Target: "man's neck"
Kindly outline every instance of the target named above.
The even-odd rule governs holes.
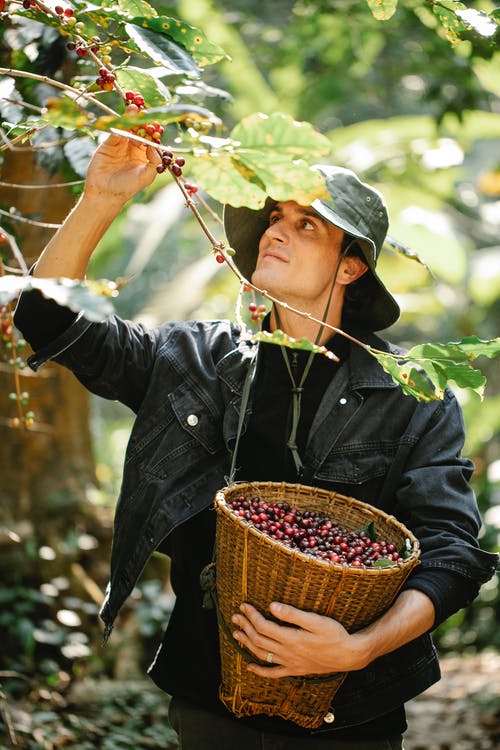
[[[276,315],[276,307],[273,308],[270,318],[270,331],[280,329],[289,336],[297,339],[306,338],[310,341],[323,345],[335,333],[335,329],[339,329],[341,322],[341,311],[332,305],[324,325],[322,330],[319,322],[324,318],[322,314],[315,315],[311,313],[316,320],[312,320],[282,307],[278,307],[278,312]],[[319,341],[316,340],[319,334]]]

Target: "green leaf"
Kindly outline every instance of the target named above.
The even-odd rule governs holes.
[[[406,395],[410,395],[420,401],[425,401],[438,400],[443,397],[437,394],[432,383],[421,370],[416,368],[413,364],[399,361],[392,355],[375,349],[369,349],[370,353],[374,356],[385,371],[389,373],[395,382],[399,384]]]
[[[500,354],[500,338],[488,340],[483,340],[479,339],[475,336],[469,336],[458,342],[453,342],[445,344],[433,343],[429,343],[415,346],[410,349],[407,356],[412,359],[424,357],[435,359],[443,359],[452,360],[457,363],[474,361],[478,356],[485,356],[489,358],[494,358]]]
[[[250,172],[244,174],[229,152],[220,151],[220,152],[196,154],[196,158],[190,162],[190,172],[197,184],[217,201],[223,204],[229,204],[235,206],[248,206],[254,208],[259,208],[263,206],[267,196],[263,186],[252,182]]]
[[[376,532],[375,523],[373,520],[364,526],[356,530],[357,535],[362,532],[366,533],[370,541],[376,541]]]
[[[421,400],[443,399],[445,387],[451,382],[455,383],[458,387],[474,391],[483,399],[486,379],[481,371],[473,367],[469,364],[481,355],[491,358],[500,355],[500,338],[484,341],[472,335],[459,342],[446,344],[430,343],[414,346],[403,358],[373,349],[368,350],[396,382],[400,384],[404,392]]]
[[[233,159],[231,153],[221,152],[210,153],[195,153],[196,157],[190,164],[190,173],[199,186],[219,202],[223,204],[228,203],[235,206],[249,206],[253,208],[259,208],[263,206],[267,196],[262,184],[253,179],[249,171],[244,172]]]
[[[411,555],[412,551],[412,545],[410,540],[407,536],[405,539],[403,548],[399,551],[399,554],[404,558],[402,559],[406,559]]]
[[[132,66],[116,68],[115,73],[120,86],[125,90],[139,91],[145,99],[146,108],[159,107],[166,104],[170,99],[170,93],[165,85],[146,70]]]
[[[319,172],[309,167],[310,163],[328,154],[331,149],[330,142],[308,123],[294,121],[291,117],[278,113],[269,116],[258,113],[245,118],[232,131],[231,138],[225,140],[201,137],[200,144],[211,148],[211,155],[198,152],[196,162],[193,166],[193,173],[202,187],[220,202],[236,206],[261,207],[269,194],[277,200],[295,200],[302,204],[309,205],[317,198],[329,198],[323,178]],[[214,172],[210,171],[212,162]]]
[[[405,258],[416,261],[416,262],[424,267],[431,276],[433,275],[431,270],[428,265],[420,256],[416,251],[402,244],[393,238],[389,236],[387,236],[384,243],[401,255]]]
[[[299,339],[292,338],[279,329],[271,333],[267,331],[259,331],[252,336],[252,340],[284,346],[293,349],[298,349],[312,352],[323,355],[330,359],[336,359],[335,355],[325,347],[316,345],[304,337]]]
[[[244,170],[247,170],[265,186],[266,193],[276,200],[294,200],[303,205],[309,205],[316,199],[328,199],[329,197],[322,175],[316,170],[311,168],[309,164],[329,154],[331,150],[331,144],[326,137],[314,130],[310,123],[294,121],[291,117],[280,113],[275,113],[269,116],[258,113],[243,119],[233,130],[231,136],[234,143],[233,152],[234,157]]]
[[[456,13],[457,10],[466,10],[466,6],[460,2],[454,2],[454,0],[441,0],[441,2],[432,4],[432,10],[444,28],[445,34],[451,44],[455,44],[461,41],[463,33],[467,31],[467,27],[459,18]]]
[[[177,19],[165,16],[161,16],[154,18],[144,18],[138,17],[131,19],[131,23],[136,25],[167,36],[188,51],[201,67],[208,65],[213,64],[227,57],[223,49],[219,46],[209,41],[201,30]]]
[[[385,21],[390,19],[394,14],[396,12],[398,0],[367,0],[368,5],[375,19]]]
[[[174,74],[187,75],[194,78],[198,78],[200,74],[199,68],[189,54],[183,49],[163,34],[152,31],[147,28],[142,28],[131,23],[126,23],[125,29],[129,36],[138,46],[152,61],[170,71]]]
[[[481,399],[484,397],[484,390],[486,382],[485,376],[478,370],[472,367],[468,364],[459,364],[446,360],[441,361],[429,360],[419,360],[418,363],[426,373],[436,387],[437,395],[442,398],[446,385],[451,381],[461,388],[466,388],[477,392]]]
[[[149,3],[144,0],[117,0],[120,7],[123,10],[130,16],[143,16],[149,18],[157,17],[158,16],[157,12]]]
[[[7,275],[0,278],[0,305],[5,305],[15,300],[23,290],[38,289],[46,298],[55,300],[58,304],[68,307],[76,312],[82,312],[92,321],[100,321],[113,313],[113,307],[108,297],[115,297],[118,292],[116,284],[107,280],[95,281],[78,281],[67,279],[42,279],[31,277],[22,277]]]
[[[43,121],[47,122],[56,127],[60,127],[69,130],[87,130],[93,122],[93,117],[87,112],[79,107],[75,101],[67,97],[58,98],[49,98],[46,102],[45,109],[43,113]]]
[[[175,122],[181,122],[186,119],[211,120],[214,114],[206,109],[195,105],[185,104],[179,104],[174,106],[155,107],[133,114],[127,114],[117,117],[106,115],[97,118],[94,124],[95,128],[101,130],[108,130],[111,128],[118,128],[123,130],[127,130],[140,125],[150,123],[155,121],[164,126],[168,125]]]
[[[372,568],[385,568],[392,567],[397,564],[393,561],[389,559],[385,558],[380,558],[376,560],[372,563]]]
[[[309,122],[298,122],[288,115],[281,113],[274,113],[269,116],[262,113],[255,113],[246,117],[235,126],[231,134],[231,138],[240,144],[240,153],[266,152],[266,156],[272,156],[276,153],[285,154],[294,158],[303,158],[307,156],[309,161],[315,161],[329,155],[332,149],[329,139],[315,130]]]

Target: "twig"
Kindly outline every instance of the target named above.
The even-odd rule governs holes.
[[[47,76],[45,76],[29,72],[8,68],[0,68],[0,74],[2,74],[28,78],[42,82],[61,89],[67,93],[71,93],[73,97],[82,97],[91,102],[102,109],[102,110],[115,117],[120,116],[113,109],[104,104],[97,98],[86,92],[82,92],[69,85],[60,82]]]
[[[28,190],[35,189],[43,189],[67,187],[79,185],[84,183],[85,179],[73,181],[48,184],[21,184],[6,182],[0,180],[0,186],[15,189],[24,189]]]
[[[62,224],[57,224],[42,222],[17,215],[18,214],[12,214],[7,211],[0,209],[0,215],[3,215],[9,218],[9,219],[23,223],[27,223],[34,226],[51,229],[58,229]]]
[[[19,267],[24,275],[28,275],[28,268],[23,256],[19,248],[13,235],[11,234],[0,225],[0,230],[9,243],[13,255],[19,266]],[[8,268],[0,262],[0,275],[3,275],[2,271]],[[9,217],[11,216],[7,214]]]

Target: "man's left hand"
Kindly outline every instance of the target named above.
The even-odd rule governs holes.
[[[266,618],[250,604],[242,604],[239,613],[233,616],[233,623],[239,628],[232,633],[239,644],[256,656],[260,662],[269,662],[271,666],[265,666],[255,663],[248,664],[248,670],[260,676],[271,678],[350,671],[362,668],[365,664],[358,641],[354,635],[350,635],[340,623],[332,618],[301,610],[289,605],[273,602],[270,606],[270,614],[287,625],[282,625]]]

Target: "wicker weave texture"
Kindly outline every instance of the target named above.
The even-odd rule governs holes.
[[[249,483],[234,485],[217,493],[215,504],[217,515],[216,560],[218,603],[223,620],[231,632],[231,618],[242,602],[250,602],[269,618],[269,606],[272,601],[280,601],[302,609],[335,618],[352,632],[370,623],[389,606],[414,566],[418,564],[419,544],[411,532],[394,518],[375,508],[352,498],[317,488],[285,483]],[[326,514],[336,523],[352,531],[374,521],[377,538],[402,548],[407,537],[413,550],[408,558],[396,565],[386,568],[356,568],[320,560],[299,551],[293,550],[268,536],[234,514],[227,504],[241,495],[251,498],[256,496],[267,502],[286,502],[300,510],[318,511]],[[346,674],[300,678],[264,679],[247,672],[245,659],[221,626],[220,633],[222,680],[221,700],[237,716],[261,714],[279,716],[308,728],[315,728],[321,724]]]

